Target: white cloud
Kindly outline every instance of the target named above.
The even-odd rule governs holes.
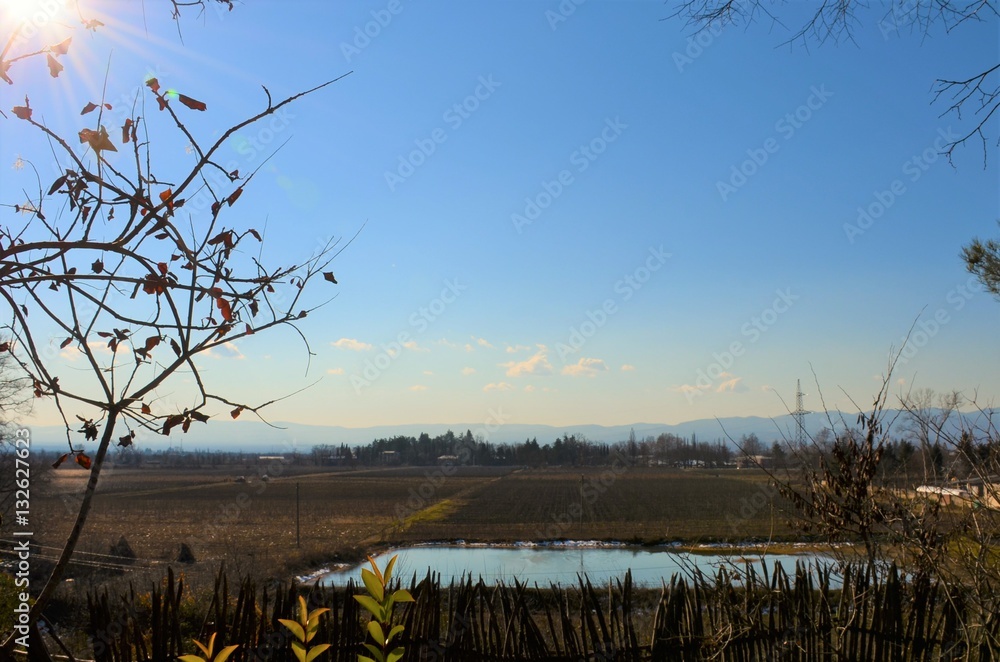
[[[337,367],[339,368],[332,368],[327,370],[328,375],[329,374],[336,375],[342,375],[346,372],[345,371],[342,367]]]
[[[427,385],[417,384],[409,387],[408,390],[416,392],[424,391],[428,389]]]
[[[696,385],[684,384],[671,389],[674,391],[686,394],[701,394],[705,389]]]
[[[522,345],[507,345],[505,351],[508,353],[517,353],[523,351],[528,351],[532,348],[530,346]]]
[[[340,349],[344,349],[354,351],[366,351],[372,349],[372,345],[352,338],[342,338],[331,343],[332,346]]]
[[[484,386],[483,390],[484,392],[497,391],[508,391],[513,390],[514,387],[510,384],[505,382],[500,382],[498,383],[491,383]]]
[[[490,342],[483,338],[479,338],[475,336],[471,336],[478,346],[489,349],[493,349],[494,347]]]
[[[734,377],[719,384],[717,388],[715,389],[717,393],[730,392],[742,392],[748,390],[744,383],[742,385],[742,378]]]
[[[535,354],[530,358],[521,362],[509,362],[498,365],[507,369],[506,375],[510,377],[526,376],[531,375],[547,375],[552,374],[553,370],[551,363],[547,360],[546,350],[542,349]]]
[[[429,348],[421,347],[418,344],[415,340],[412,340],[402,343],[403,347],[411,351],[424,352],[430,352]]]
[[[623,364],[620,369],[622,371],[635,371],[636,369],[634,365],[628,364]]]
[[[245,357],[236,345],[232,342],[225,342],[223,345],[217,346],[210,349],[203,354],[211,358],[222,359],[232,359],[243,360]]]
[[[600,359],[583,357],[575,364],[565,366],[562,370],[562,374],[577,377],[594,377],[599,372],[603,372],[608,370],[606,363]]]
[[[434,372],[430,370],[427,370],[423,371],[423,374],[429,376],[433,376],[434,374]]]
[[[461,373],[462,375],[467,376],[471,375],[475,373],[476,373],[476,369],[471,367],[463,367]]]
[[[533,385],[528,385],[524,386],[524,391],[527,392],[534,392],[537,388]]]

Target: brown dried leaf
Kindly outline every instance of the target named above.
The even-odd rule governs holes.
[[[65,55],[68,51],[69,46],[73,38],[70,37],[59,43],[53,46],[49,47],[49,51],[58,55]]]
[[[182,94],[178,94],[178,100],[183,104],[192,110],[203,111],[207,110],[207,107],[205,103],[194,99]]]
[[[87,114],[91,112],[99,107],[98,105],[92,102],[88,102],[88,104],[82,109],[80,114],[83,115]]]
[[[88,129],[84,129],[79,132],[80,143],[86,142],[98,153],[103,150],[117,152],[116,148],[109,138],[106,128],[102,126],[98,131]]]
[[[51,78],[52,77],[58,77],[59,73],[64,69],[63,65],[56,60],[51,54],[47,54],[47,62]]]

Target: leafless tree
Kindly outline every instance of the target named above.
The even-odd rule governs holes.
[[[129,447],[143,430],[164,435],[208,422],[212,415],[257,414],[270,402],[252,403],[227,396],[227,383],[214,383],[199,359],[233,341],[288,327],[309,347],[299,323],[324,301],[313,294],[315,280],[330,288],[337,282],[328,266],[341,248],[336,240],[325,242],[298,264],[272,264],[263,251],[265,234],[246,221],[254,211],[240,208],[240,197],[256,173],[224,169],[221,149],[233,134],[334,81],[278,101],[265,90],[259,109],[208,141],[188,127],[192,113],[207,113],[210,104],[174,90],[154,78],[146,81],[144,98],[131,108],[112,108],[105,98],[93,99],[82,108],[78,135],[59,135],[26,96],[3,115],[11,130],[26,136],[33,132],[44,137],[57,160],[68,165],[49,181],[28,157],[18,163],[35,180],[19,200],[5,201],[0,218],[0,298],[8,311],[0,351],[13,383],[26,379],[33,398],[53,402],[65,425],[67,449],[57,463],[72,460],[90,472],[74,525],[53,571],[31,608],[31,622],[37,621],[64,572],[85,525],[99,477],[111,446]],[[0,75],[16,93],[18,80],[44,72],[53,77],[81,74],[61,59],[72,46],[70,38],[34,52],[18,52],[20,26],[11,26],[12,32],[0,57]],[[183,166],[162,162],[165,145],[188,145],[196,159]],[[82,28],[100,33],[104,25],[78,8]],[[176,17],[181,9],[204,3],[172,1]],[[199,196],[208,200],[201,212],[188,202]],[[123,119],[121,125],[108,126],[113,111]],[[10,636],[0,650],[9,655],[14,637]],[[76,369],[67,369],[67,353]],[[168,82],[183,90],[183,81]]]

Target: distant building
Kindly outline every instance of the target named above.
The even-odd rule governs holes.
[[[382,451],[381,456],[381,463],[385,465],[397,465],[401,463],[401,458],[398,451],[387,450],[389,451]]]

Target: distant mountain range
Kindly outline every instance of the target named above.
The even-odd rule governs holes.
[[[690,439],[693,434],[700,441],[739,440],[742,435],[754,433],[768,445],[775,440],[795,438],[795,422],[791,414],[774,418],[756,417],[733,417],[697,420],[676,424],[638,423],[617,426],[583,425],[556,426],[525,424],[493,425],[489,431],[480,423],[386,425],[358,428],[335,426],[316,426],[293,423],[277,423],[282,429],[276,429],[259,422],[218,420],[205,424],[194,423],[186,435],[177,429],[168,437],[148,434],[138,440],[140,448],[163,449],[182,446],[185,450],[236,450],[270,453],[305,451],[318,444],[349,445],[367,444],[376,439],[398,436],[419,436],[423,431],[433,437],[451,430],[457,435],[464,435],[467,430],[494,443],[517,443],[533,438],[543,445],[568,434],[594,441],[611,443],[628,440],[633,429],[637,439],[669,433]],[[803,418],[806,432],[813,435],[828,427],[832,419],[838,430],[856,425],[857,413],[809,413]],[[65,431],[58,426],[37,426],[32,429],[33,447],[49,449],[65,447]],[[949,423],[956,429],[961,425],[983,427],[988,413],[971,412],[953,416]],[[73,434],[74,442],[82,441],[82,435]],[[894,412],[887,412],[885,420],[892,420]]]

